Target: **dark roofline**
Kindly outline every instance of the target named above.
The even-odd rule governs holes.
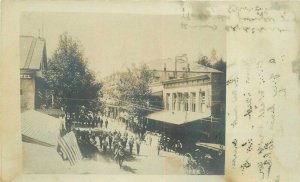
[[[163,81],[162,84],[175,83],[183,82],[187,81],[196,80],[202,79],[201,80],[209,79],[209,76],[207,75],[199,75],[197,76],[190,77],[184,78],[174,79]]]
[[[187,71],[189,72],[185,71],[176,71],[176,72],[191,73],[224,73],[221,71],[217,70],[217,72],[211,71]],[[166,72],[175,72],[175,70],[171,71],[172,70],[165,70],[167,71],[162,70],[158,70],[154,69],[150,71]],[[212,67],[211,69],[213,69]]]
[[[31,72],[36,71],[40,71],[40,69],[36,69],[26,68],[20,68],[20,71],[30,71]]]

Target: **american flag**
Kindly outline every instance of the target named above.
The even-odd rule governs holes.
[[[79,148],[74,132],[69,132],[68,134],[64,135],[64,136],[59,138],[58,143],[58,144],[61,148],[62,151],[67,157],[68,158],[71,165],[75,165],[76,163],[82,159],[82,155]]]

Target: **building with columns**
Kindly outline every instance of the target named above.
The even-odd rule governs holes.
[[[165,110],[175,112],[182,112],[207,113],[210,115],[211,111],[210,107],[211,103],[210,104],[211,98],[211,85],[209,82],[209,78],[205,75],[200,75],[202,76],[197,76],[184,79],[170,80],[163,82],[164,88],[163,93],[164,101],[165,105],[164,106]]]
[[[191,77],[169,80],[163,82],[163,91],[164,107],[166,111],[177,112],[183,112],[200,115],[207,116],[219,117],[224,110],[225,104],[224,96],[225,98],[225,91],[221,86],[225,84],[221,80],[221,73],[210,73],[208,74],[199,74],[201,75]]]
[[[163,110],[158,112],[153,112],[147,116],[148,125],[151,130],[169,134],[177,137],[182,140],[186,140],[186,142],[195,142],[199,139],[206,142],[224,143],[224,133],[220,134],[220,131],[224,132],[225,128],[223,128],[225,120],[226,92],[226,86],[224,73],[214,69],[201,66],[201,69],[177,73],[179,76],[169,79],[164,76],[160,81],[152,84],[152,89],[155,94],[160,93],[162,100]],[[211,141],[210,138],[215,138],[216,136],[222,138],[217,141]],[[158,75],[168,75],[168,72],[161,71]]]

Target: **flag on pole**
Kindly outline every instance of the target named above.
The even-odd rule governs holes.
[[[176,56],[175,58],[176,62],[180,63],[184,63],[188,61],[187,54],[184,54],[180,56]]]

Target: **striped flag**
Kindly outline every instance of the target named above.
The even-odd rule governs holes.
[[[80,151],[79,147],[77,143],[77,140],[75,136],[74,132],[70,132],[64,136],[59,138],[58,143],[58,144],[61,148],[62,152],[66,155],[71,165],[75,165],[76,163],[77,162],[82,159],[82,155]]]

